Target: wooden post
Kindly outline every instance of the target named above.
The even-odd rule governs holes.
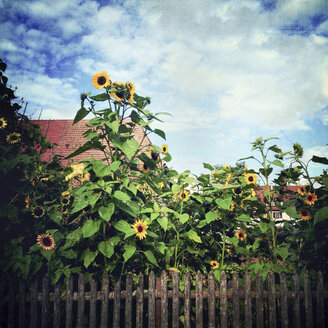
[[[196,327],[198,328],[202,328],[203,326],[203,279],[201,274],[199,270],[196,275]]]
[[[179,328],[179,277],[178,272],[174,271],[173,273],[172,282],[172,328]]]
[[[156,299],[156,279],[155,275],[153,271],[151,271],[149,275],[148,290],[148,328],[155,328],[156,318],[156,309],[155,305]]]
[[[67,328],[71,328],[72,326],[72,315],[73,297],[73,276],[71,275],[68,279],[67,283],[66,296],[66,323],[65,327]]]
[[[94,276],[93,275],[91,281],[90,300],[90,309],[89,324],[89,328],[96,328],[96,314],[97,296],[97,282]]]
[[[168,303],[167,284],[167,276],[166,271],[163,270],[161,276],[161,328],[168,328]]]
[[[247,271],[244,276],[244,280],[245,282],[244,286],[245,290],[245,328],[252,328],[252,311],[251,292],[251,284],[250,275]]]
[[[312,292],[310,283],[308,273],[309,272],[305,271],[304,276],[304,286],[305,302],[305,306],[306,324],[306,328],[312,328],[313,326],[313,319],[312,300]]]
[[[211,328],[215,328],[215,284],[214,275],[212,271],[208,273],[208,327]]]
[[[143,311],[144,291],[144,278],[143,274],[140,273],[138,276],[138,282],[136,298],[136,327],[139,328],[143,328]]]
[[[155,314],[155,326],[156,328],[160,328],[161,326],[161,278],[157,277],[156,280],[156,295]]]
[[[43,278],[42,285],[42,310],[41,327],[44,328],[48,328],[49,326],[49,280],[48,276],[46,276]]]
[[[131,328],[132,326],[132,274],[130,273],[128,273],[126,279],[126,284],[125,303],[125,327],[127,328]]]
[[[316,322],[317,322],[316,326],[319,328],[324,328],[325,323],[324,322],[324,293],[323,278],[322,273],[320,270],[317,274],[317,281],[316,292],[317,312],[317,318]]]
[[[54,288],[54,307],[53,305],[54,312],[53,327],[55,328],[59,328],[60,326],[61,313],[60,309],[61,299],[61,287],[60,283],[57,283]]]
[[[223,271],[220,276],[220,321],[221,327],[219,328],[227,328],[227,281],[225,272]]]
[[[107,328],[108,326],[108,313],[109,293],[109,282],[107,274],[103,279],[102,284],[102,289],[101,293],[102,297],[101,310],[101,323],[100,327],[103,328]]]
[[[239,297],[239,276],[237,272],[234,272],[233,275],[233,301],[232,299],[233,305],[233,328],[239,328],[240,326],[240,316]]]
[[[191,327],[190,320],[190,312],[191,308],[190,297],[190,274],[188,271],[185,275],[184,284],[184,326],[185,328],[189,328]]]
[[[78,283],[78,301],[77,320],[77,328],[83,328],[84,326],[83,320],[84,312],[84,295],[85,289],[84,276],[81,272],[81,274],[79,274]]]
[[[296,273],[294,273],[292,277],[292,288],[293,308],[293,325],[295,328],[299,328],[301,327],[300,320],[300,303],[299,290],[299,286],[298,277]]]
[[[19,328],[23,328],[25,325],[26,308],[25,307],[25,283],[21,280],[20,279],[19,286]]]
[[[262,276],[259,271],[256,277],[256,320],[257,324],[256,327],[259,328],[264,328],[263,307],[263,280]]]
[[[15,285],[13,280],[10,280],[9,284],[8,301],[8,328],[13,328],[14,326],[15,305]]]
[[[280,292],[281,314],[281,327],[284,328],[288,328],[288,311],[287,286],[286,276],[285,273],[281,273],[280,276]]]
[[[114,298],[113,317],[113,328],[119,328],[120,326],[120,312],[121,294],[121,279],[118,279],[114,286]]]
[[[37,326],[37,311],[38,293],[38,280],[36,280],[32,282],[32,284],[30,292],[30,328],[36,328]]]
[[[273,273],[269,271],[268,276],[268,288],[269,296],[268,300],[269,312],[269,327],[272,328],[276,328],[276,307],[275,288],[275,278]]]

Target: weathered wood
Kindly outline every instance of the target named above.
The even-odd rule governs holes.
[[[21,328],[25,327],[26,308],[25,303],[25,297],[26,299],[25,290],[25,283],[21,280],[20,279],[19,286],[19,322],[19,328]]]
[[[227,328],[227,283],[226,275],[224,271],[222,271],[220,277],[220,321],[221,327],[219,328]]]
[[[143,328],[143,312],[144,292],[144,278],[143,274],[140,273],[138,276],[138,282],[136,298],[136,327],[139,328]]]
[[[273,272],[269,272],[268,275],[268,286],[269,296],[268,300],[269,314],[269,327],[272,328],[276,328],[276,305],[275,286],[275,278]]]
[[[215,328],[215,282],[213,272],[211,271],[208,275],[208,327],[211,328]]]
[[[83,328],[84,326],[83,320],[84,312],[84,297],[85,289],[84,276],[81,272],[81,274],[79,274],[78,283],[78,300],[77,319],[77,328]]]
[[[118,279],[115,284],[114,287],[114,298],[113,317],[113,328],[119,328],[120,326],[120,310],[121,296],[121,279]]]
[[[234,272],[232,277],[233,287],[233,298],[232,302],[233,306],[233,328],[239,328],[240,326],[240,316],[239,297],[239,277],[238,273]]]
[[[37,305],[38,299],[37,301],[38,295],[38,280],[36,280],[32,282],[32,283],[30,291],[30,326],[28,327],[35,328],[37,327]]]
[[[317,274],[317,279],[316,294],[317,312],[316,323],[316,327],[320,328],[324,328],[325,323],[324,318],[324,293],[323,276],[321,271],[320,270]]]
[[[308,273],[307,270],[304,274],[304,284],[305,304],[305,310],[306,324],[306,328],[312,328],[313,326],[313,318],[312,299],[312,294],[311,285],[309,279]]]
[[[190,312],[191,308],[190,297],[190,288],[191,290],[190,281],[190,274],[188,271],[185,275],[184,284],[184,326],[185,328],[189,328],[191,327],[190,322]]]
[[[162,271],[161,278],[161,328],[168,328],[168,303],[167,284],[167,276],[166,271]]]
[[[49,277],[47,276],[45,276],[42,281],[42,308],[41,327],[44,328],[48,328],[49,326]]]
[[[173,273],[172,280],[172,328],[178,328],[179,326],[179,276],[178,272],[174,271]]]
[[[109,294],[109,282],[107,274],[103,279],[102,284],[102,289],[101,294],[102,298],[101,309],[101,322],[100,327],[103,328],[107,328],[108,324],[108,314]]]
[[[65,327],[67,328],[71,328],[72,326],[72,315],[73,297],[73,276],[70,276],[68,279],[67,283],[66,294],[66,314]]]
[[[15,285],[13,280],[10,280],[9,284],[8,299],[8,327],[12,328],[13,326],[14,328],[15,308]]]
[[[156,318],[156,309],[155,305],[156,297],[156,279],[155,275],[153,271],[151,271],[149,275],[148,282],[148,328],[155,328]]]
[[[203,278],[199,270],[196,275],[196,327],[198,328],[202,328],[203,326]]]
[[[132,274],[130,273],[128,273],[126,278],[126,282],[125,301],[125,328],[131,328],[132,326]]]
[[[96,311],[97,303],[97,282],[94,276],[92,276],[90,290],[90,309],[89,324],[89,328],[96,328],[96,321],[97,315]]]
[[[299,286],[298,277],[296,273],[294,273],[292,277],[292,289],[293,309],[293,327],[298,328],[302,327],[301,326],[300,321],[300,303],[299,290]]]
[[[259,328],[264,328],[264,323],[263,296],[262,298],[263,290],[263,280],[262,276],[259,271],[256,277],[256,324],[257,322],[256,327]]]
[[[280,276],[280,294],[281,314],[281,327],[284,328],[288,328],[288,307],[287,288],[287,284],[286,277],[285,273],[281,273]]]
[[[54,288],[54,303],[53,310],[54,308],[53,326],[55,328],[59,328],[60,326],[61,313],[60,308],[61,298],[60,300],[61,294],[61,287],[60,283],[57,283]]]
[[[252,312],[251,293],[251,282],[250,275],[247,271],[244,276],[245,296],[245,328],[252,328]]]

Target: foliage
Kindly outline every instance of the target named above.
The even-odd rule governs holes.
[[[265,274],[270,270],[275,272],[301,270],[305,268],[327,270],[327,200],[328,176],[326,171],[319,177],[310,177],[307,163],[302,163],[302,146],[295,144],[292,151],[283,153],[277,145],[269,145],[277,138],[257,139],[252,145],[259,158],[252,156],[240,160],[255,159],[260,165],[259,169],[249,169],[242,161],[234,167],[204,164],[207,174],[192,176],[189,171],[179,173],[165,165],[172,159],[166,144],[161,147],[149,144],[149,136],[154,133],[165,139],[165,132],[151,127],[162,113],[153,113],[146,108],[150,105],[150,98],[138,95],[132,83],[112,82],[105,71],[94,75],[93,84],[102,92],[97,95],[81,94],[81,107],[75,116],[74,123],[79,122],[89,114],[93,114],[84,137],[85,143],[66,158],[72,158],[91,149],[100,149],[104,159],[87,158],[63,170],[57,159],[49,163],[41,162],[42,153],[51,146],[42,136],[38,128],[30,123],[26,117],[19,113],[19,105],[11,103],[15,98],[13,90],[5,86],[7,81],[2,73],[1,102],[8,107],[2,119],[7,123],[0,131],[2,156],[1,177],[9,187],[1,201],[2,236],[5,240],[4,252],[5,256],[4,271],[28,278],[47,270],[53,283],[77,271],[100,276],[107,272],[113,277],[129,272],[146,272],[167,269],[181,272],[201,270],[205,273],[212,270],[218,279],[222,270],[229,272],[250,270],[254,274],[259,270]],[[277,208],[291,218],[277,224],[273,215]],[[18,142],[8,143],[7,135],[15,132],[21,134]],[[308,183],[297,190],[286,187],[298,183],[306,177]],[[281,172],[271,185],[273,166],[279,167]],[[312,161],[327,164],[327,159],[313,156]],[[138,128],[143,131],[142,138],[137,140],[134,135]],[[290,161],[290,166],[284,169],[283,158]],[[105,104],[104,109],[95,109],[101,104]],[[1,70],[5,71],[5,64],[1,62]]]

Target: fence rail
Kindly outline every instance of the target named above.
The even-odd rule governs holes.
[[[66,286],[59,284],[50,287],[49,280],[45,275],[42,280],[33,282],[28,289],[22,280],[17,286],[11,283],[1,308],[1,323],[8,327],[55,327],[87,327],[91,328],[100,327],[146,327],[150,328],[181,327],[237,328],[266,327],[288,327],[305,328],[315,327],[322,328],[327,327],[327,315],[328,291],[324,289],[323,273],[319,272],[312,281],[306,271],[301,279],[295,274],[287,277],[284,273],[274,275],[270,271],[265,282],[259,273],[253,282],[248,272],[241,277],[236,273],[232,273],[232,279],[228,279],[223,271],[219,282],[210,272],[206,278],[198,272],[195,277],[188,272],[182,280],[176,271],[170,274],[163,270],[159,278],[152,271],[148,277],[139,274],[136,284],[130,274],[118,280],[111,287],[107,276],[101,283],[94,279],[86,285],[84,274],[69,277]]]

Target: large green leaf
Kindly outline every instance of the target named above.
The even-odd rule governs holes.
[[[279,160],[275,159],[277,160],[271,161],[269,161],[271,164],[284,168],[284,164]]]
[[[324,157],[313,156],[311,160],[314,162],[324,164],[328,164],[328,159]]]
[[[157,219],[157,221],[163,229],[165,231],[167,230],[168,222],[168,220],[166,216],[159,216]]]
[[[230,195],[227,196],[223,199],[219,198],[215,199],[216,204],[221,208],[225,210],[229,210],[231,205],[232,200],[232,196]]]
[[[136,250],[136,247],[132,245],[126,244],[124,247],[125,251],[123,255],[124,259],[124,262],[126,262],[132,257]]]
[[[131,199],[129,195],[128,194],[118,190],[116,191],[115,191],[113,195],[114,197],[115,198],[122,201],[129,201]]]
[[[91,219],[88,219],[84,224],[82,228],[83,237],[85,238],[89,237],[93,235],[97,232],[98,232],[101,222],[102,221],[95,221]]]
[[[300,218],[300,216],[297,212],[296,208],[294,207],[289,207],[285,209],[286,214],[289,216],[293,218]]]
[[[184,214],[179,215],[179,219],[182,224],[183,224],[189,220],[189,215],[186,213],[182,213]]]
[[[166,140],[165,132],[159,129],[154,129],[153,132],[161,137],[165,140]]]
[[[245,214],[242,214],[236,218],[237,220],[243,222],[247,222],[251,223],[252,221],[250,218],[250,216]]]
[[[219,214],[216,212],[211,211],[211,212],[206,213],[205,217],[206,219],[206,223],[210,223],[219,217]]]
[[[115,210],[115,205],[112,203],[110,203],[105,206],[101,206],[98,210],[98,212],[101,218],[106,221],[110,221],[111,217],[113,214]]]
[[[326,206],[317,211],[315,215],[314,216],[314,225],[315,225],[319,222],[324,220],[328,220],[328,207]]]
[[[122,232],[126,233],[132,230],[133,232],[131,225],[127,222],[123,220],[121,220],[116,223],[114,223],[114,228]]]
[[[202,241],[198,234],[197,233],[197,232],[191,229],[191,231],[190,229],[187,233],[187,235],[189,238],[190,239],[198,243],[202,243]]]
[[[159,267],[159,266],[155,257],[153,253],[149,250],[148,250],[144,252],[145,255],[149,262],[150,262],[156,266]]]
[[[212,171],[214,170],[214,167],[207,163],[203,163],[203,167]]]
[[[81,107],[78,111],[74,119],[73,124],[75,124],[85,118],[90,112],[90,111],[83,107]]]
[[[98,250],[94,251],[89,250],[91,249],[87,249],[83,252],[82,256],[84,264],[84,265],[87,269],[89,266],[94,260],[98,254]]]
[[[104,101],[108,100],[109,97],[108,96],[106,93],[104,93],[97,95],[89,97],[93,100],[96,101]]]
[[[98,244],[98,249],[105,257],[110,258],[114,253],[114,248],[111,244],[110,241],[103,241]]]

